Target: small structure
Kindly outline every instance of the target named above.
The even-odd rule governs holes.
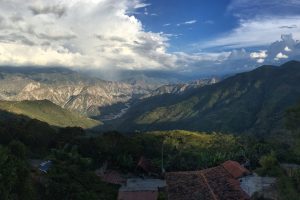
[[[248,170],[244,168],[238,163],[234,161],[228,161],[219,166],[198,171],[182,172],[175,172],[167,173],[166,175],[167,191],[169,200],[187,200],[185,199],[194,200],[247,200],[251,197],[241,188],[239,180],[236,178],[251,174]]]
[[[44,173],[47,173],[52,165],[52,161],[48,160],[47,161],[43,161],[43,162],[39,164],[39,170]]]
[[[276,178],[268,177],[261,177],[255,174],[252,175],[243,177],[238,180],[240,180],[241,188],[250,196],[254,195],[256,193],[260,196],[265,198],[272,199],[277,199],[276,196],[276,192],[274,191],[274,187],[273,187],[276,182]]]
[[[166,187],[166,183],[164,180],[156,179],[149,179],[133,178],[127,180],[126,184],[122,186],[119,190],[118,196],[118,200],[157,200],[158,196],[158,191],[163,188]]]

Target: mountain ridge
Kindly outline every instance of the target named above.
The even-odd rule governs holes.
[[[300,62],[296,61],[291,61],[279,66],[274,66],[266,65],[249,72],[237,74],[213,85],[206,86],[177,95],[164,95],[146,99],[131,108],[124,117],[119,127],[120,130],[163,130],[184,129],[191,130],[212,131],[231,132],[235,133],[254,132],[258,134],[265,134],[273,131],[277,128],[281,127],[284,110],[296,103],[300,100]]]
[[[98,126],[102,124],[101,122],[84,117],[76,113],[64,109],[48,100],[30,101],[26,100],[24,101],[0,101],[0,110],[6,111],[12,113],[26,116],[32,119],[36,119],[47,123],[54,126],[63,127],[73,127],[92,128]]]

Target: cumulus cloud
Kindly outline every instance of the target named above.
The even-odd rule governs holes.
[[[291,52],[292,50],[287,46],[283,49],[287,52]]]
[[[289,57],[281,52],[279,53],[278,53],[274,59],[275,60],[286,59]]]
[[[45,0],[41,1],[33,0],[22,1],[18,0],[0,0],[0,65],[35,65],[42,66],[55,65],[95,70],[99,69],[144,70],[148,69],[157,70],[173,70],[193,73],[225,73],[234,71],[251,69],[259,64],[269,62],[279,62],[287,58],[292,59],[300,55],[299,43],[295,41],[289,33],[293,33],[296,38],[300,38],[300,27],[294,25],[300,23],[300,16],[254,18],[249,20],[241,20],[237,28],[208,42],[197,44],[203,51],[194,53],[168,52],[170,38],[179,35],[146,31],[142,23],[133,13],[138,13],[148,12],[150,4],[143,0]],[[190,20],[179,24],[188,26],[197,23],[197,20]],[[261,51],[249,52],[246,47],[260,47]],[[213,53],[206,48],[215,48],[219,47],[217,53]],[[278,41],[282,33],[286,34]],[[214,23],[207,20],[208,24]],[[265,46],[272,44],[269,48]],[[170,23],[163,26],[170,26]]]
[[[29,6],[29,8],[32,12],[34,15],[47,14],[53,14],[59,16],[57,17],[61,17],[65,14],[66,10],[65,7],[59,6],[61,5],[44,6],[35,6],[31,5],[33,6]]]
[[[268,56],[267,52],[266,50],[262,50],[258,52],[254,52],[250,53],[250,56],[251,58],[256,60],[258,64],[259,63],[263,63]]]
[[[260,59],[257,60],[257,63],[261,63],[259,64],[264,63],[265,59],[260,58]]]
[[[60,65],[72,67],[91,68],[109,68],[113,67],[127,69],[167,69],[176,67],[177,59],[176,55],[167,53],[168,43],[168,36],[162,33],[148,32],[144,30],[143,25],[132,13],[137,10],[151,5],[142,0],[47,0],[43,1],[29,0],[25,2],[20,0],[0,1],[0,65],[8,64],[13,65]]]
[[[266,50],[262,50],[258,52],[252,52],[250,55],[251,58],[257,59],[258,57],[258,59],[261,58],[266,58],[268,56],[266,52],[268,52]]]

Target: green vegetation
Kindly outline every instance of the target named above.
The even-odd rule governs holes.
[[[58,106],[47,100],[40,101],[23,101],[19,102],[5,101],[0,101],[0,109],[13,113],[18,114],[24,115],[33,119],[37,119],[41,121],[45,122],[51,125],[61,127],[68,127],[76,126],[84,128],[92,128],[96,126],[100,125],[100,122],[95,120],[90,119],[73,112],[69,111]]]
[[[226,79],[216,84],[193,90],[191,90],[179,95],[173,95],[169,94],[146,99],[134,105],[124,117],[119,129],[122,130],[139,130],[143,131],[156,130],[172,130],[177,129],[205,131],[213,131],[225,133],[233,133],[237,134],[244,133],[250,133],[258,135],[268,135],[272,132],[277,132],[284,127],[284,117],[286,109],[298,102],[300,97],[300,63],[295,61],[291,61],[279,67],[271,66],[264,66],[250,72],[240,74]]]
[[[252,165],[254,169],[258,165],[258,161],[261,156],[271,152],[272,149],[267,145],[255,139],[251,141],[256,144],[243,145],[246,143],[248,144],[248,139],[239,138],[231,135],[226,135],[218,133],[209,133],[193,132],[177,130],[178,131],[155,132],[143,133],[126,136],[116,132],[109,132],[92,139],[86,138],[82,138],[74,143],[78,148],[79,151],[83,156],[93,158],[95,166],[101,166],[103,162],[108,161],[109,167],[124,171],[132,171],[136,169],[136,166],[141,156],[144,156],[152,161],[156,168],[160,170],[161,164],[161,160],[162,150],[164,155],[164,168],[168,171],[177,171],[203,169],[209,167],[215,166],[227,160],[235,160],[243,162],[248,158],[253,160]]]
[[[29,175],[29,168],[27,163],[25,153],[27,148],[21,142],[13,141],[6,147],[0,146],[0,199],[6,200],[7,199],[20,199],[31,200],[34,195],[34,191],[32,181]]]
[[[162,165],[166,171],[198,170],[218,165],[227,160],[235,160],[243,163],[247,161],[249,168],[262,175],[274,176],[278,178],[277,188],[280,199],[297,199],[300,194],[300,171],[296,170],[293,174],[289,175],[282,169],[280,163],[293,163],[300,164],[300,103],[297,104],[300,91],[298,87],[299,75],[298,63],[287,63],[287,68],[264,67],[249,73],[238,75],[226,81],[221,85],[210,86],[176,97],[169,95],[162,97],[156,97],[141,103],[131,111],[138,117],[135,125],[144,129],[175,129],[167,131],[131,132],[125,135],[118,132],[95,133],[91,137],[83,128],[66,126],[81,126],[86,128],[94,126],[96,122],[66,111],[47,101],[0,102],[0,200],[37,199],[56,200],[72,199],[76,200],[91,199],[109,200],[117,198],[118,186],[105,183],[96,176],[95,171],[107,163],[109,169],[115,169],[122,172],[143,176],[145,172],[138,168],[137,164],[142,156],[150,160],[154,164],[153,169],[159,173]],[[30,165],[32,159],[51,160],[52,164],[48,173],[42,173]],[[223,130],[228,134],[221,132],[207,132],[176,130],[178,126],[186,129]],[[234,135],[229,132],[238,133],[249,132],[249,134]],[[160,193],[160,199],[166,199],[165,193]],[[122,123],[128,122],[128,115]],[[161,98],[166,98],[165,103]],[[266,77],[271,76],[272,80]]]
[[[50,200],[55,199],[73,199],[80,200],[89,199],[112,200],[116,199],[118,187],[104,183],[94,174],[93,160],[87,157],[83,157],[76,149],[73,143],[81,138],[87,137],[85,131],[81,128],[55,128],[43,122],[7,112],[1,111],[0,114],[1,118],[0,123],[0,200],[10,200],[27,199],[29,200],[42,199]],[[53,161],[53,165],[47,174],[43,174],[36,169],[32,170],[30,159],[49,159]]]
[[[158,173],[162,164],[162,152],[164,160],[163,166],[168,171],[197,170],[215,166],[227,160],[235,160],[241,162],[250,161],[250,168],[263,175],[277,176],[279,180],[278,185],[282,199],[292,199],[298,194],[300,179],[297,172],[293,177],[287,177],[278,164],[289,159],[282,160],[281,156],[288,154],[293,151],[277,141],[257,138],[252,135],[246,136],[236,136],[228,134],[215,133],[193,132],[180,130],[168,131],[158,131],[125,135],[115,132],[110,132],[89,137],[82,128],[54,128],[43,122],[33,119],[3,111],[0,115],[4,118],[0,120],[0,166],[1,182],[0,187],[1,199],[16,199],[25,194],[28,199],[103,199],[108,200],[117,198],[118,186],[103,183],[93,172],[107,162],[108,168],[140,175],[144,173],[136,167],[141,155],[151,160]],[[34,159],[42,158],[53,161],[53,165],[47,174],[42,174],[36,171],[31,171],[27,160]],[[297,133],[298,126],[290,131]],[[164,199],[165,195],[161,193],[159,198]],[[288,113],[287,121],[291,120]]]

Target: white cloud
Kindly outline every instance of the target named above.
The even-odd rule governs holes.
[[[269,55],[267,55],[267,51],[266,50],[262,50],[258,52],[254,52],[250,54],[250,57],[255,59],[260,58],[265,58]]]
[[[287,46],[283,49],[287,52],[291,52],[292,50]]]
[[[268,56],[267,52],[266,50],[262,50],[258,52],[254,52],[250,53],[250,56],[251,58],[256,60],[258,64],[259,63],[263,63]]]
[[[150,6],[151,4],[144,3],[140,3],[137,1],[135,1],[136,3],[134,6],[135,9],[144,8]]]
[[[197,23],[197,20],[192,20],[184,22],[184,24],[193,24]]]
[[[278,53],[274,59],[275,60],[286,59],[289,57],[281,52],[279,53]]]
[[[113,67],[127,69],[167,69],[176,67],[177,58],[175,55],[167,53],[168,43],[168,38],[165,34],[145,31],[141,22],[134,16],[130,14],[137,9],[145,8],[151,5],[141,0],[120,0],[116,1],[108,0],[46,0],[42,1],[30,0],[25,2],[21,0],[0,1],[0,65],[10,64],[11,65],[60,65],[72,67],[91,68],[111,68]]]
[[[254,19],[248,20],[240,20],[239,26],[231,31],[213,39],[196,45],[202,48],[217,48],[244,48],[249,47],[264,46],[268,45],[277,40],[283,34],[289,34],[291,33],[298,38],[300,38],[300,27],[296,27],[292,29],[283,29],[280,27],[296,24],[300,24],[300,16],[288,16],[284,17],[258,17]]]
[[[186,21],[182,23],[178,23],[177,26],[186,25],[191,25],[197,23],[197,20],[188,20],[190,21]]]
[[[260,58],[260,59],[257,60],[257,63],[264,63],[265,59]]]

